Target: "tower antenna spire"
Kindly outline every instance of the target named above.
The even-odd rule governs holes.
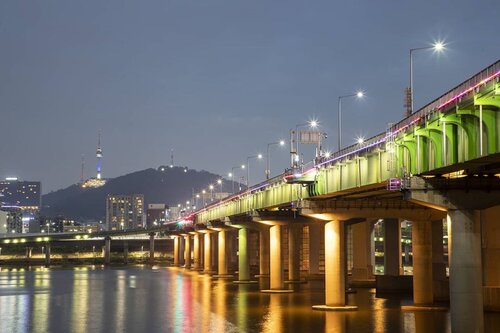
[[[170,168],[173,168],[174,166],[174,151],[175,150],[171,149]]]
[[[97,160],[97,173],[96,177],[97,179],[101,179],[102,178],[101,171],[101,160],[102,156],[101,141],[101,132],[99,129],[98,134],[98,142],[96,154]]]

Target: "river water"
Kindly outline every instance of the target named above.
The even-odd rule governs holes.
[[[228,280],[217,280],[201,274],[177,268],[139,266],[106,268],[88,266],[64,269],[33,268],[29,270],[3,268],[0,272],[0,332],[55,332],[59,333],[78,332],[152,332],[333,332],[337,333],[366,332],[414,332],[418,333],[439,332],[451,332],[449,312],[405,312],[400,310],[400,305],[411,304],[411,297],[399,298],[392,296],[388,298],[375,297],[372,289],[358,289],[357,293],[349,294],[349,303],[359,306],[358,311],[344,312],[324,312],[312,310],[312,305],[324,303],[324,289],[322,280],[294,286],[296,292],[289,294],[264,294],[259,290],[268,287],[268,281],[263,280],[258,284],[240,285]],[[500,332],[500,313],[485,313],[486,332]]]

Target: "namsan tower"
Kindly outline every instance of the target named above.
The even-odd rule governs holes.
[[[98,135],[98,142],[96,154],[97,160],[97,173],[96,177],[99,181],[102,177],[101,172],[101,160],[102,156],[101,139],[101,133],[99,130]]]

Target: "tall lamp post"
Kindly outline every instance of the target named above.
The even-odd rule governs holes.
[[[249,160],[254,158],[261,159],[263,158],[262,154],[258,154],[256,155],[248,156],[246,161],[247,161],[246,165],[247,173],[247,190],[250,186],[249,173]]]
[[[222,179],[218,179],[217,182],[217,183],[219,186],[219,199],[223,198],[222,197]]]
[[[213,195],[214,185],[210,184],[209,186],[210,194],[210,200],[212,203],[213,199]]]
[[[203,207],[205,207],[206,203],[206,190],[202,190],[202,197]]]
[[[412,114],[414,109],[413,88],[413,53],[417,51],[424,50],[428,50],[432,49],[437,52],[442,52],[440,51],[444,50],[445,44],[441,42],[435,42],[432,46],[416,48],[413,48],[409,50],[409,71],[410,77],[409,75],[410,80],[409,85],[410,83],[409,92],[409,102],[410,108],[407,112],[407,116],[411,115]]]
[[[270,146],[275,145],[285,146],[285,142],[284,140],[280,140],[279,142],[268,143],[267,146],[267,164],[266,175],[266,179],[269,179],[270,177]]]
[[[338,151],[340,151],[342,147],[341,138],[342,140],[342,99],[347,98],[353,97],[362,98],[365,94],[361,91],[358,92],[354,94],[343,95],[338,97]]]
[[[234,170],[239,168],[240,169],[245,169],[245,165],[243,164],[240,166],[235,166],[231,168],[231,173],[228,174],[232,181],[232,191],[233,195],[235,193],[234,186],[234,178],[235,174]]]

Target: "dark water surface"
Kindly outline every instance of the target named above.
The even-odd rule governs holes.
[[[0,332],[82,332],[259,332],[336,332],[340,333],[363,332],[451,332],[449,312],[402,312],[399,306],[411,303],[411,298],[376,298],[371,289],[359,289],[357,293],[349,295],[349,303],[358,305],[359,310],[350,312],[323,312],[311,310],[311,305],[324,303],[323,281],[315,281],[294,287],[296,292],[289,294],[263,294],[258,290],[268,287],[265,280],[253,285],[237,285],[228,280],[216,280],[204,275],[176,268],[144,267],[105,268],[81,267],[70,269],[38,269],[34,270],[4,269],[0,270]],[[487,313],[485,317],[486,332],[500,332],[500,313]]]

